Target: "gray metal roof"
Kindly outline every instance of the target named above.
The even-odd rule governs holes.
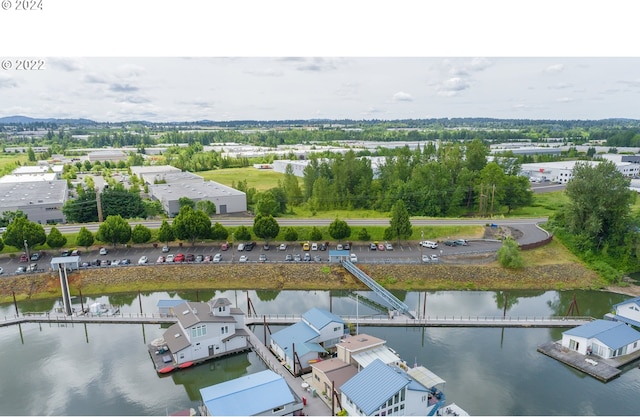
[[[47,181],[22,183],[0,183],[0,207],[11,207],[44,204],[60,204],[66,201],[68,188],[66,180]]]
[[[624,323],[606,320],[596,320],[563,332],[567,335],[571,335],[588,339],[596,339],[600,341],[608,347],[615,350],[634,342],[640,340],[640,332],[633,329]]]
[[[348,381],[341,386],[341,391],[363,411],[365,415],[371,415],[377,410],[399,391],[410,383],[410,379],[402,375],[378,359],[369,365]]]
[[[182,330],[182,329],[178,323],[172,325],[164,332],[163,337],[169,349],[172,353],[176,353],[183,349],[184,349],[191,345],[191,343]]]

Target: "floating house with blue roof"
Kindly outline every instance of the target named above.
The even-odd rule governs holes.
[[[382,360],[374,360],[374,361],[341,386],[341,403],[343,408],[349,415],[368,416],[401,415],[436,415],[437,411],[445,405],[445,394],[435,385],[444,384],[444,380],[422,367],[413,368],[413,373],[408,372],[399,367],[385,364]]]
[[[315,308],[303,313],[301,321],[271,335],[270,346],[273,353],[296,375],[310,371],[310,364],[317,362],[332,348],[338,343],[345,333],[345,322],[338,316],[326,310]]]
[[[270,370],[266,370],[200,389],[205,415],[214,416],[280,416],[291,415],[302,410],[303,404],[297,396],[291,391],[284,378]]]
[[[590,322],[563,332],[561,343],[563,347],[584,355],[596,355],[604,359],[608,359],[629,354],[634,352],[640,349],[640,333],[623,322],[604,320],[595,320]]]
[[[606,318],[612,318],[613,320],[623,322],[640,329],[640,297],[636,297],[614,305],[614,314],[606,316],[610,316]]]

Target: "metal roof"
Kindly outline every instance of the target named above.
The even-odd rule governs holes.
[[[608,347],[612,349],[617,349],[639,340],[640,340],[640,332],[636,331],[624,323],[606,320],[596,320],[564,332],[564,334],[591,339],[596,339],[600,341]]]
[[[613,305],[614,308],[618,307],[618,306],[630,304],[635,304],[640,307],[640,297],[635,297]]]
[[[170,307],[174,307],[181,304],[185,302],[185,300],[179,299],[166,299],[164,300],[159,300],[157,303],[157,307],[162,308]]]
[[[342,385],[341,390],[356,406],[362,410],[365,415],[371,415],[399,391],[410,383],[410,380],[399,373],[379,360],[376,360],[369,365],[348,381]]]
[[[385,346],[380,347],[376,348],[352,355],[352,359],[356,361],[361,367],[365,368],[375,361],[379,360],[386,364],[396,363],[402,359],[398,355],[392,352],[389,348]]]
[[[296,350],[300,349],[304,344],[311,341],[319,336],[319,333],[302,321],[287,327],[271,335],[271,339],[286,352],[290,353],[292,344],[296,344]]]
[[[423,366],[417,366],[419,367],[410,368],[407,372],[408,375],[413,378],[426,388],[431,388],[439,384],[445,384],[445,380],[444,380],[434,373],[428,369]]]
[[[256,415],[296,401],[285,380],[271,370],[267,370],[200,389],[202,399],[210,415],[215,416],[247,416]]]
[[[302,315],[302,318],[312,326],[319,330],[323,329],[324,327],[333,322],[344,324],[344,320],[338,316],[326,310],[317,308],[312,308],[314,309],[309,310]]]

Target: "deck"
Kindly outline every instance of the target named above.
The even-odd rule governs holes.
[[[622,372],[619,368],[625,365],[640,359],[640,351],[637,351],[632,354],[626,355],[611,359],[605,359],[595,356],[586,356],[562,347],[560,343],[551,341],[538,346],[537,350],[542,353],[604,382],[607,382],[619,376]]]

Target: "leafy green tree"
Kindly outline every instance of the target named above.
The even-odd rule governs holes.
[[[389,232],[391,237],[384,239],[390,239],[397,238],[397,240],[410,238],[412,234],[412,226],[408,211],[406,208],[403,200],[399,200],[392,206]]]
[[[92,245],[93,245],[95,239],[93,233],[85,227],[81,227],[76,238],[76,243],[80,246],[85,247],[85,249],[87,249]]]
[[[187,197],[180,197],[178,200],[179,207],[180,209],[185,206],[189,206],[191,208],[195,210],[195,201]]]
[[[3,212],[1,217],[0,218],[0,227],[7,227],[15,218],[22,217],[26,218],[26,215],[20,210],[18,210],[14,212],[10,211],[5,211]]]
[[[524,261],[522,257],[518,243],[512,238],[508,237],[503,242],[502,246],[498,249],[497,254],[498,260],[501,265],[506,268],[511,269],[521,269],[524,265]]]
[[[142,202],[144,207],[145,213],[145,218],[153,218],[164,214],[164,209],[160,200],[155,200],[143,199]]]
[[[210,217],[216,214],[216,208],[215,203],[209,200],[199,200],[196,204],[196,210],[200,210],[206,214]]]
[[[293,168],[289,163],[285,170],[285,176],[283,182],[282,187],[287,197],[287,202],[292,206],[298,206],[302,201],[302,192],[299,186],[298,179],[293,173]]]
[[[105,243],[110,243],[115,247],[118,243],[123,244],[128,243],[131,238],[131,228],[127,221],[123,219],[120,215],[109,215],[100,226],[96,234],[97,241],[98,240]]]
[[[67,238],[54,226],[50,231],[46,241],[49,247],[56,249],[65,246],[67,242]]]
[[[145,207],[139,194],[125,190],[121,183],[116,184],[116,185],[104,190],[101,195],[101,203],[104,217],[107,217],[111,215],[119,215],[123,218],[143,218],[146,214]]]
[[[293,242],[298,240],[298,233],[296,228],[292,227],[287,227],[284,231],[284,233],[283,238],[288,242]]]
[[[258,201],[256,205],[256,210],[257,214],[265,216],[276,216],[279,212],[279,205],[275,197],[271,191],[266,191],[263,193],[261,193]]]
[[[70,199],[66,201],[62,208],[62,211],[69,223],[79,223],[98,222],[98,215],[96,195],[96,191],[92,188],[85,188],[79,185],[76,189],[78,196],[76,199]]]
[[[273,216],[266,216],[258,215],[254,220],[253,233],[258,237],[264,239],[268,245],[269,241],[277,236],[280,230],[280,226]]]
[[[166,221],[168,220],[163,220],[159,229],[158,234],[158,240],[165,243],[166,244],[171,241],[175,241],[175,235],[172,226]]]
[[[173,228],[175,235],[178,239],[187,240],[194,246],[196,240],[201,239],[209,238],[211,230],[211,220],[204,212],[197,210],[193,210],[192,206],[184,204],[180,209],[179,214],[173,219]]]
[[[0,238],[0,252],[2,252],[5,246],[4,242],[2,238]]]
[[[511,210],[532,205],[533,203],[533,193],[530,186],[529,180],[525,177],[520,175],[514,176],[506,176],[504,183],[505,191],[502,203],[508,207],[508,213],[511,213]]]
[[[465,160],[467,167],[470,171],[479,172],[486,166],[487,162],[487,157],[489,154],[489,149],[480,139],[475,139],[467,144],[465,154]]]
[[[151,230],[147,227],[141,224],[136,224],[138,225],[134,226],[131,235],[131,239],[134,244],[139,244],[148,242],[151,238]]]
[[[351,235],[351,229],[345,221],[336,218],[328,227],[328,232],[331,237],[339,241],[348,237]]]
[[[31,146],[29,146],[27,152],[28,156],[28,160],[31,162],[36,162],[36,157],[34,152]]]
[[[46,234],[43,226],[34,222],[30,222],[26,217],[17,217],[7,226],[7,230],[3,233],[3,239],[5,243],[18,249],[24,248],[25,240],[30,251],[35,246],[44,244],[46,241]]]
[[[236,241],[247,241],[251,239],[251,232],[248,227],[247,227],[243,225],[241,226],[240,226],[235,230],[234,234]]]
[[[310,234],[310,240],[316,241],[320,241],[322,238],[322,232],[315,226],[312,227]]]
[[[629,228],[629,219],[630,206],[635,200],[636,194],[629,189],[630,180],[618,171],[614,163],[609,161],[605,161],[593,166],[587,163],[576,163],[573,170],[573,177],[567,185],[565,192],[569,199],[568,203],[562,211],[561,216],[563,225],[570,234],[581,235],[582,249],[601,247],[604,242],[621,245]]]
[[[362,228],[358,233],[357,237],[359,241],[367,241],[371,239],[371,237],[367,229],[366,228]]]
[[[212,226],[211,237],[213,239],[219,241],[226,240],[228,237],[229,233],[228,231],[223,225],[218,222],[217,222]]]

